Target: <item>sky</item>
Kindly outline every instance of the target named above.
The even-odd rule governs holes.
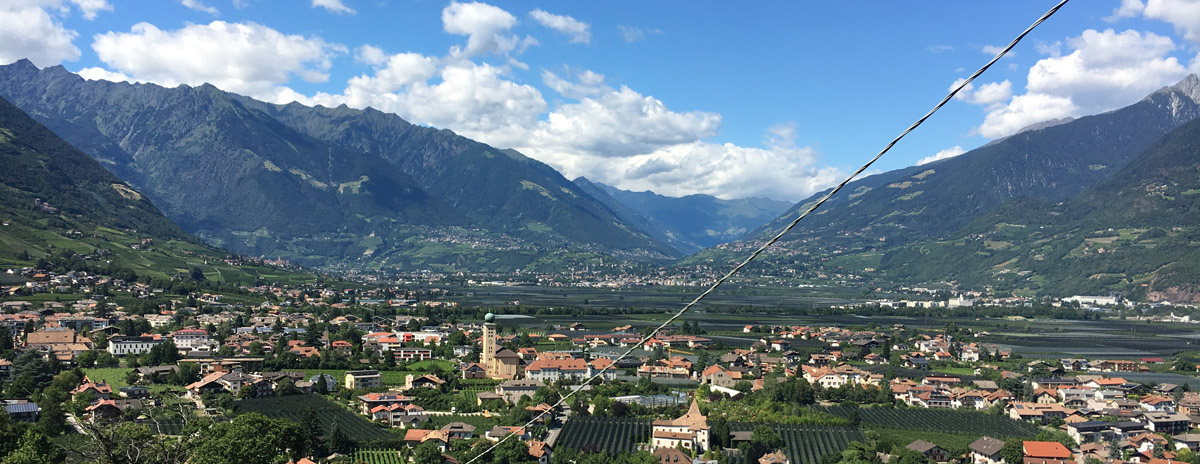
[[[677,196],[700,193],[726,198],[757,196],[796,202],[837,182],[870,157],[1051,6],[1054,1],[764,2],[673,1],[501,2],[327,0],[0,0],[0,65],[27,58],[40,67],[60,65],[89,79],[153,83],[165,86],[211,84],[228,91],[278,103],[375,108],[423,125],[446,129],[500,148],[513,148],[554,167],[570,179],[580,176],[625,189]],[[1073,0],[966,91],[889,153],[871,171],[879,172],[952,157],[1041,121],[1094,114],[1123,107],[1200,69],[1200,0]]]

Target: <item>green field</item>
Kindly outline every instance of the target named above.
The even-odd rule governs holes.
[[[849,443],[854,441],[865,442],[866,438],[863,432],[857,428],[829,426],[768,424],[780,435],[784,443],[784,452],[792,463],[807,464],[815,464],[820,462],[823,457],[832,454],[840,453],[848,447]],[[739,423],[730,423],[730,431],[752,431],[759,424]]]
[[[612,454],[635,451],[639,443],[649,443],[651,432],[651,420],[636,418],[616,418],[582,416],[571,418],[566,422],[555,446],[569,449]]]
[[[93,382],[102,382],[111,386],[115,393],[117,389],[130,386],[125,380],[128,373],[134,369],[127,368],[88,368],[90,369],[82,369],[86,376]]]
[[[241,400],[233,402],[233,409],[236,414],[255,412],[261,413],[270,417],[286,419],[299,424],[307,407],[312,408],[325,434],[331,433],[334,422],[353,440],[362,442],[388,439],[396,437],[389,430],[376,425],[365,418],[319,395],[296,395],[280,397]]]
[[[356,463],[377,464],[405,464],[407,461],[401,459],[398,451],[394,450],[388,450],[371,449],[367,450],[357,450],[351,456],[352,462]]]
[[[966,412],[944,409],[916,409],[881,407],[866,407],[858,409],[863,424],[871,426],[940,432],[985,435],[996,437],[1034,437],[1038,432],[1038,427],[1031,424],[1014,420],[1005,416],[974,412]],[[846,417],[850,415],[851,408],[840,406],[827,407],[813,406],[814,409],[840,417]]]

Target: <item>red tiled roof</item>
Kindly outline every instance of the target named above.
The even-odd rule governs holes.
[[[1072,455],[1070,451],[1065,446],[1058,442],[1024,441],[1023,443],[1024,455],[1027,457],[1057,459],[1071,459]]]

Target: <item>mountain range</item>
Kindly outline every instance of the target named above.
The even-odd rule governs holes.
[[[569,181],[547,165],[509,149],[499,149],[441,130],[416,125],[380,111],[268,104],[206,85],[197,87],[88,81],[59,67],[41,69],[24,60],[0,68],[0,96],[10,100],[0,135],[5,153],[4,200],[7,228],[0,237],[10,249],[45,255],[63,234],[88,234],[126,247],[138,237],[152,237],[216,255],[200,241],[236,252],[334,268],[498,272],[571,269],[600,262],[658,264],[700,250],[676,264],[722,266],[743,256],[825,192],[793,205],[760,198],[725,200],[700,194],[679,198],[623,190],[582,178]],[[774,275],[847,276],[876,283],[937,284],[1036,294],[1124,292],[1133,295],[1200,301],[1200,258],[1197,254],[1200,122],[1200,79],[1193,75],[1128,107],[1101,114],[1040,124],[953,158],[858,179],[780,242],[752,269]],[[83,251],[98,248],[94,243],[72,245]]]
[[[970,288],[997,287],[1009,290],[1032,289],[1056,294],[1126,290],[1136,281],[1143,292],[1155,289],[1142,279],[1164,278],[1146,263],[1132,263],[1138,254],[1108,255],[1107,268],[1115,272],[1085,272],[1076,261],[1068,261],[1044,248],[1048,239],[1042,235],[1045,219],[1031,220],[1025,211],[1041,211],[1074,221],[1054,226],[1075,229],[1070,241],[1089,226],[1094,238],[1111,239],[1107,229],[1136,228],[1165,220],[1183,228],[1166,234],[1187,242],[1186,228],[1196,225],[1200,216],[1188,214],[1186,199],[1170,203],[1146,203],[1143,199],[1123,205],[1126,216],[1114,216],[1111,196],[1124,199],[1141,198],[1121,188],[1145,188],[1153,182],[1142,177],[1149,166],[1195,173],[1183,149],[1174,156],[1162,155],[1165,146],[1177,147],[1195,127],[1180,127],[1200,116],[1200,80],[1193,74],[1175,85],[1155,92],[1133,105],[1110,112],[1036,127],[949,159],[877,174],[854,182],[785,237],[758,268],[847,274],[906,284],[945,282],[963,284]],[[684,265],[728,262],[744,257],[744,252],[772,235],[825,192],[803,201],[741,241],[723,245],[684,259]],[[1040,264],[1015,266],[1011,254],[1032,249],[1044,251],[1033,255]],[[982,240],[984,248],[963,246],[965,238],[980,239],[999,232],[1002,238]],[[1185,273],[1176,272],[1160,285],[1186,284]],[[1012,236],[1014,228],[1031,232],[1022,239]],[[1120,268],[1139,269],[1137,279]],[[1122,240],[1136,239],[1138,234],[1127,231]],[[1163,185],[1187,185],[1181,179]],[[1172,262],[1158,260],[1159,267]]]
[[[218,246],[249,255],[286,258],[302,264],[367,268],[502,271],[555,266],[600,255],[617,255],[631,260],[662,261],[679,253],[615,216],[611,210],[546,165],[511,150],[501,150],[440,130],[410,124],[396,116],[370,110],[268,104],[222,91],[212,86],[164,88],[156,85],[88,81],[57,66],[40,70],[24,60],[0,68],[0,94],[98,161],[153,202],[184,229]]]
[[[726,200],[709,195],[695,194],[682,197],[671,197],[657,194],[650,191],[636,192],[624,190],[601,183],[594,183],[581,176],[573,182],[606,205],[620,217],[646,231],[653,237],[687,254],[737,239],[787,210],[792,203],[756,197]]]
[[[212,280],[224,283],[252,284],[261,281],[312,281],[315,276],[291,272],[258,263],[244,263],[241,259],[204,245],[166,217],[143,195],[7,101],[0,97],[0,167],[0,230],[0,263],[18,266],[29,265],[43,259],[59,263],[72,263],[71,269],[87,268],[128,279],[133,275],[145,279],[191,278],[190,271],[196,269]]]

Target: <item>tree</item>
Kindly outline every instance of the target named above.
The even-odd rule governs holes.
[[[47,436],[33,429],[28,429],[20,440],[18,447],[11,453],[0,460],[0,464],[57,464],[65,461],[65,455],[61,449],[50,442]]]
[[[65,418],[65,412],[61,404],[67,399],[67,394],[61,390],[51,387],[43,390],[39,404],[41,410],[38,422],[38,429],[44,434],[51,437],[55,437],[60,435],[65,432],[67,428]]]
[[[200,442],[195,448],[190,462],[197,464],[229,464],[255,462],[272,462],[279,458],[287,458],[286,451],[290,449],[300,450],[303,437],[298,425],[282,419],[272,419],[258,413],[248,413],[236,417],[229,422],[214,424],[200,432]]]
[[[864,443],[855,441],[850,443],[846,449],[841,453],[840,458],[837,462],[840,464],[882,464],[882,462],[873,448]]]
[[[889,464],[928,464],[930,461],[925,455],[917,451],[906,448],[897,447],[892,456],[892,460],[889,461]]]
[[[285,378],[278,382],[275,393],[276,396],[291,396],[300,394],[300,391],[295,386],[293,381],[289,378]]]
[[[528,451],[528,445],[516,437],[513,437],[498,445],[492,452],[492,457],[491,462],[494,464],[516,464],[530,462],[534,462]]]
[[[324,456],[326,453],[324,441],[321,438],[322,431],[314,410],[311,405],[307,405],[301,418],[300,425],[301,430],[304,435],[304,449],[306,454],[313,457]]]
[[[1024,455],[1023,440],[1019,439],[1013,439],[1008,441],[1007,441],[1000,451],[1000,455],[1003,460],[1008,463],[1019,463],[1023,462]]]
[[[434,441],[426,441],[417,446],[414,450],[413,455],[413,464],[442,464],[444,460],[440,449]]]
[[[779,435],[773,428],[763,425],[757,425],[753,431],[751,436],[750,445],[747,455],[747,462],[757,462],[760,457],[779,448],[783,445],[783,441]]]
[[[329,384],[326,378],[326,374],[317,374],[317,381],[314,386],[314,390],[318,393],[323,394],[330,393]]]
[[[730,447],[731,438],[727,420],[723,417],[716,417],[709,420],[710,426],[710,437],[714,444],[722,448],[726,448]]]
[[[345,454],[353,451],[354,445],[347,435],[341,430],[340,426],[335,420],[332,426],[332,431],[329,440],[329,447],[332,452]]]

